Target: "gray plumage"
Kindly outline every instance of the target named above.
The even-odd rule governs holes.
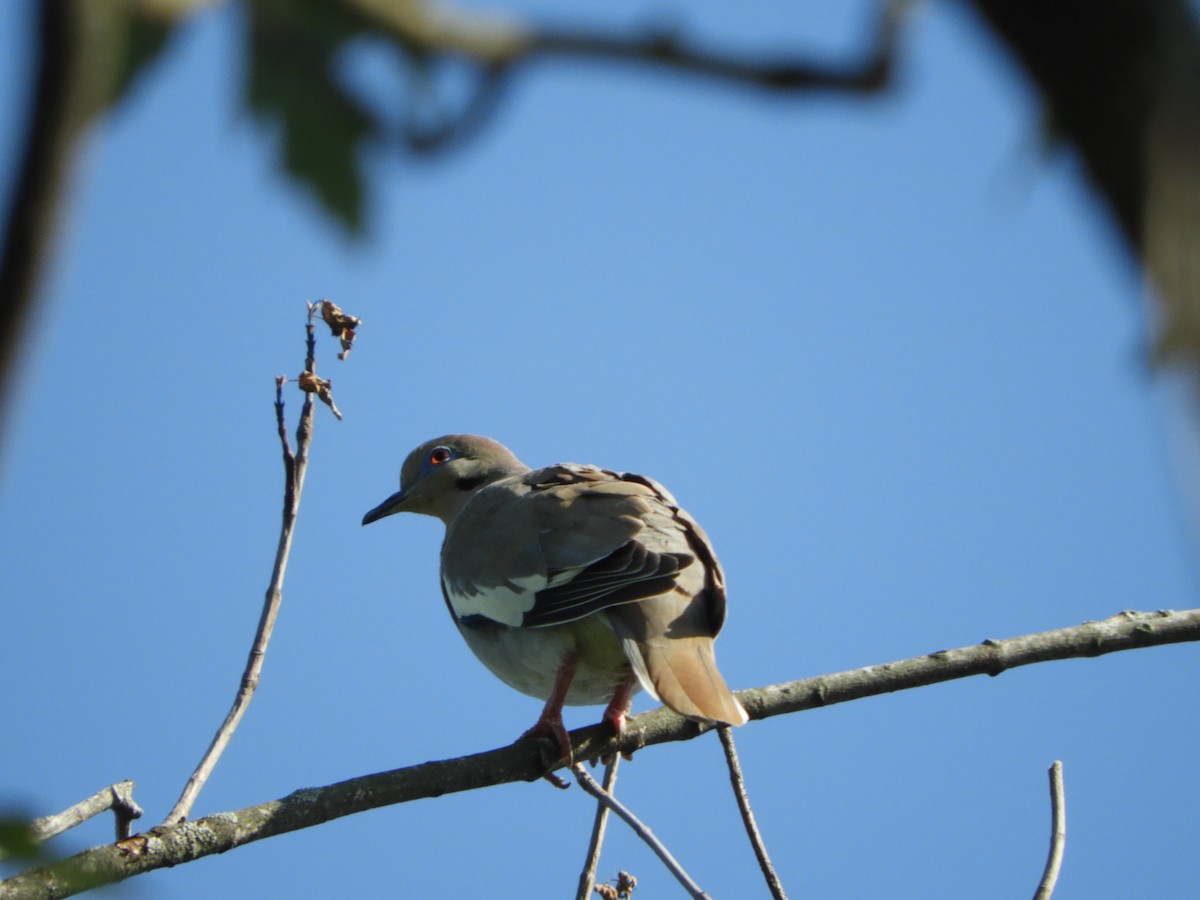
[[[443,596],[466,642],[485,665],[510,686],[547,702],[538,726],[562,736],[561,705],[609,704],[604,717],[620,731],[631,694],[641,686],[683,716],[741,725],[747,716],[717,670],[712,643],[724,620],[726,600],[723,573],[705,533],[664,488],[646,477],[568,463],[531,471],[499,443],[476,435],[449,435],[426,442],[409,454],[401,470],[401,490],[365,515],[364,524],[403,510],[438,516],[447,526],[440,560]]]

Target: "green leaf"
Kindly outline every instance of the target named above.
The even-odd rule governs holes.
[[[364,177],[358,151],[379,129],[373,114],[338,83],[333,73],[334,58],[346,41],[362,32],[362,24],[334,4],[312,0],[253,0],[248,5],[250,17],[246,103],[256,116],[280,126],[283,161],[288,174],[315,193],[324,208],[352,233],[360,233],[363,225]]]
[[[158,59],[172,32],[172,25],[164,20],[126,11],[123,17],[123,27],[116,62],[116,68],[110,103],[114,105],[120,101],[138,76],[150,65]]]
[[[33,840],[30,830],[29,820],[5,816],[0,816],[0,859],[19,859],[28,860],[37,858],[40,854],[38,844]]]
[[[86,120],[104,113],[126,99],[132,85],[162,53],[177,21],[176,17],[163,14],[152,15],[128,0],[108,0],[100,4],[85,0],[57,0],[62,4],[59,13],[71,35],[72,68],[78,94],[77,114]]]

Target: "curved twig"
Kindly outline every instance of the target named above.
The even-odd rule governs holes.
[[[295,528],[312,435],[314,394],[306,391],[296,435],[297,447],[294,454],[288,440],[281,389],[287,378],[277,377],[275,405],[277,427],[282,447],[285,473],[285,493],[281,529],[271,575],[257,629],[237,693],[230,709],[197,767],[188,780],[179,798],[164,821],[164,825],[174,825],[186,820],[196,799],[237,728],[258,686],[267,648],[282,601],[282,588]],[[310,305],[307,324],[305,373],[315,371],[314,305]]]
[[[581,788],[622,818],[651,849],[695,900],[712,900],[687,873],[669,851],[647,826],[638,819],[632,812],[603,789],[587,772],[582,764],[575,763],[571,768]]]
[[[726,757],[731,784],[747,834],[770,892],[774,900],[787,900],[786,893],[770,859],[753,814],[745,786],[743,775],[730,726],[720,724],[717,729]]]
[[[1034,896],[1034,900],[1050,900],[1056,885],[1060,870],[1065,847],[1066,829],[1065,796],[1064,792],[1061,761],[1055,761],[1048,771],[1052,809],[1052,823],[1050,847],[1043,875]]]
[[[597,808],[584,867],[581,873],[576,894],[576,900],[588,900],[592,892],[606,828],[609,808],[604,802],[598,800]],[[602,789],[609,796],[613,796],[619,763],[621,758],[619,754],[614,754],[606,765]]]

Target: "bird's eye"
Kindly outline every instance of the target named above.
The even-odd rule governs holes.
[[[445,463],[451,456],[451,452],[449,448],[442,446],[434,448],[431,452],[428,459],[430,464],[436,466]]]

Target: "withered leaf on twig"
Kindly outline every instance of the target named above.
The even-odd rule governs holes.
[[[322,379],[310,371],[305,371],[299,376],[298,381],[300,389],[308,393],[315,393],[321,401],[327,405],[338,419],[342,419],[342,415],[333,400],[331,392],[331,381]]]
[[[361,319],[346,313],[329,299],[323,299],[320,303],[321,317],[331,329],[331,333],[341,341],[342,350],[338,357],[343,360],[347,357],[356,336],[356,329],[362,324]]]
[[[626,900],[632,896],[637,884],[637,878],[626,871],[619,871],[615,887],[610,881],[603,884],[595,885],[593,889],[603,900]]]

